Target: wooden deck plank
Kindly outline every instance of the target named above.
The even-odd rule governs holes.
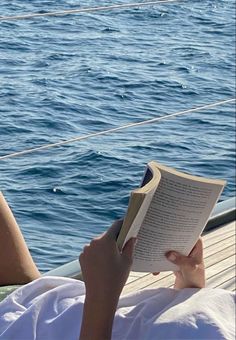
[[[222,263],[223,266],[224,264],[223,260],[224,261],[228,258],[230,257],[232,261],[235,254],[235,246],[233,245],[230,246],[223,249],[212,254],[211,256],[205,257],[205,265],[208,271],[210,270],[210,267],[216,264],[219,266]],[[230,263],[234,263],[233,261]]]
[[[231,291],[235,290],[235,281],[233,280],[235,275],[235,221],[224,226],[214,230],[208,233],[203,236],[204,248],[204,256],[206,268],[207,287],[222,287]],[[170,272],[164,272],[157,276],[154,276],[150,273],[141,273],[131,272],[130,277],[126,285],[123,290],[122,294],[125,294],[146,288],[171,287],[174,282],[174,275]]]
[[[139,279],[141,276],[138,277],[130,274],[126,283],[127,284],[135,281]]]
[[[234,291],[235,291],[236,287],[236,283],[235,270],[234,270],[230,272],[230,275],[234,275],[230,278],[228,278],[226,279],[225,275],[224,277],[225,281],[220,283],[220,284],[216,286],[216,287],[229,290]]]
[[[214,243],[221,240],[223,238],[227,238],[227,237],[235,235],[235,222],[234,222],[222,227],[221,227],[218,229],[211,231],[203,236],[204,242],[204,246],[206,247],[214,242]]]
[[[212,244],[207,247],[204,247],[204,258],[211,256],[216,253],[220,250],[224,249],[230,246],[235,246],[235,238],[233,235],[222,240]]]
[[[207,287],[211,287],[213,288],[222,286],[226,282],[232,279],[233,278],[235,278],[235,270],[234,266],[230,266],[224,270],[209,278],[208,277],[207,283]]]
[[[208,279],[215,275],[216,275],[220,273],[226,269],[231,267],[234,266],[235,256],[233,255],[226,258],[221,261],[216,263],[208,268],[207,268],[206,272],[207,276]]]

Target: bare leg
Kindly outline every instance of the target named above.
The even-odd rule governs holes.
[[[17,284],[22,284],[27,283],[31,281],[40,277],[40,274],[31,256],[19,227],[8,205],[1,192],[0,193],[0,286],[6,285]]]

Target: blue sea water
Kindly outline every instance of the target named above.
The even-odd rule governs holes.
[[[58,17],[49,17],[0,23],[0,156],[10,153],[91,133],[231,98],[235,97],[235,0],[206,1],[179,1],[146,7]],[[235,195],[234,165],[235,159],[235,107],[233,103],[193,113],[158,123],[129,129],[112,134],[89,139],[19,157],[0,160],[0,187],[12,208],[35,261],[41,270],[45,271],[76,258],[84,246],[92,237],[105,230],[113,220],[122,216],[127,206],[130,191],[139,184],[147,162],[153,159],[181,170],[204,176],[227,179],[228,183],[221,200]],[[45,0],[1,0],[0,15],[13,15],[31,12],[50,11],[111,4],[107,1]],[[129,1],[123,0],[115,3],[125,3]]]

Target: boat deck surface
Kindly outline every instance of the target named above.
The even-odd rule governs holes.
[[[231,291],[235,291],[235,268],[236,270],[235,261],[235,221],[208,232],[208,233],[203,236],[204,248],[204,255],[206,270],[207,287],[217,288],[215,287],[226,289]],[[123,295],[143,289],[147,288],[172,287],[174,282],[174,275],[170,272],[163,272],[156,276],[155,276],[150,273],[131,272],[126,284],[122,292]]]

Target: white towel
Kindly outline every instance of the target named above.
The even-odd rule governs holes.
[[[149,339],[228,339],[235,340],[235,303],[234,294],[221,289],[184,289],[179,291],[166,288],[145,290],[120,298],[114,321],[112,339],[119,339],[139,340]],[[18,289],[0,303],[0,339],[5,340],[45,340],[57,340],[74,339],[78,340],[80,332],[85,290],[82,282],[67,278],[49,277],[43,277]]]

